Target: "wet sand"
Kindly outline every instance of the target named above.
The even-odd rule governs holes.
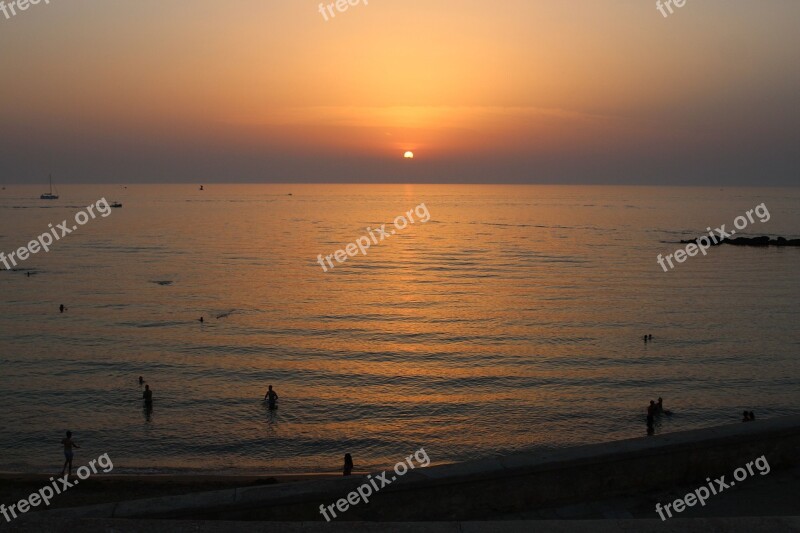
[[[320,474],[246,476],[208,475],[94,475],[52,499],[49,509],[79,506],[156,497],[270,484],[280,484],[342,476],[338,473]],[[9,505],[17,502],[51,483],[49,474],[24,474],[0,473],[0,502]],[[78,478],[74,475],[70,479],[71,483]]]

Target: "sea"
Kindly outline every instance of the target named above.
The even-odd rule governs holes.
[[[677,262],[665,272],[656,259],[686,247],[678,241],[704,235],[762,206],[736,235],[800,237],[800,188],[778,188],[369,184],[307,185],[210,184],[60,185],[58,200],[40,200],[44,186],[7,185],[0,192],[0,251],[8,255],[45,233],[57,231],[53,244],[0,273],[0,472],[57,473],[64,462],[60,441],[69,429],[78,445],[75,467],[107,452],[118,473],[280,474],[340,471],[345,452],[353,455],[356,470],[382,470],[423,447],[434,464],[646,436],[645,412],[649,401],[661,397],[672,415],[658,417],[655,434],[740,423],[743,410],[754,411],[757,421],[800,412],[800,248],[719,246]],[[144,409],[139,375],[153,391],[153,410]],[[262,401],[270,384],[280,397],[274,411]],[[364,236],[371,246],[363,253],[347,245]]]

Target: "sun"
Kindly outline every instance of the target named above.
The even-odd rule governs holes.
[[[403,157],[407,159],[413,159],[414,157],[414,153],[411,151],[406,151]]]

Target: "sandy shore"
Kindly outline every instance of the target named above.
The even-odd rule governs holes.
[[[95,475],[83,481],[54,498],[49,508],[70,507],[146,498],[269,484],[280,484],[342,476],[340,474],[319,474],[246,476],[242,475],[120,475],[107,474]],[[8,505],[27,497],[41,488],[50,484],[50,475],[40,474],[24,474],[0,473],[0,502]],[[70,479],[71,483],[78,478],[73,475]]]

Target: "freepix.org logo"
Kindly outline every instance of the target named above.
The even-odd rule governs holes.
[[[326,23],[329,19],[329,14],[331,19],[336,17],[336,11],[343,13],[353,6],[359,5],[362,0],[336,0],[335,2],[331,2],[326,5],[322,3],[319,4],[319,11]],[[368,0],[363,0],[364,5],[368,5]]]
[[[320,513],[328,522],[337,517],[336,509],[341,513],[362,502],[366,504],[369,503],[369,498],[407,473],[415,468],[414,460],[423,468],[428,466],[431,461],[425,449],[421,448],[414,453],[405,458],[405,461],[398,462],[393,469],[395,474],[388,478],[388,472],[384,471],[374,477],[370,473],[367,477],[367,481],[362,484],[355,490],[349,493],[346,498],[342,498],[333,504],[327,506],[320,504]]]
[[[422,203],[402,215],[397,216],[394,220],[393,224],[395,229],[386,230],[387,224],[383,224],[375,230],[370,227],[366,228],[368,235],[363,236],[348,244],[342,249],[338,250],[331,254],[323,257],[322,254],[318,254],[317,262],[322,268],[323,272],[327,272],[335,267],[332,259],[336,260],[338,264],[344,263],[350,257],[354,257],[359,251],[363,255],[367,255],[367,251],[372,244],[378,244],[391,236],[396,234],[398,230],[403,230],[410,224],[415,224],[414,214],[417,214],[417,220],[421,223],[425,223],[429,221],[431,216],[426,204]]]
[[[0,0],[0,11],[5,15],[5,19],[7,20],[14,16],[16,16],[18,11],[25,11],[33,5],[37,5],[42,1],[46,4],[50,5],[50,0],[13,0],[7,4],[6,4],[5,0]]]
[[[78,479],[70,482],[68,474],[56,479],[50,477],[51,485],[47,485],[16,503],[10,505],[0,504],[0,513],[8,523],[20,515],[27,513],[31,509],[40,505],[49,506],[54,497],[79,484],[80,480],[86,480],[93,474],[98,474],[98,465],[104,474],[112,471],[114,467],[113,463],[108,454],[104,453],[96,459],[91,460],[87,465],[80,466],[76,471]]]
[[[111,214],[111,207],[104,197],[94,204],[90,204],[85,210],[78,211],[74,217],[75,224],[70,228],[66,218],[54,227],[52,223],[48,224],[49,231],[42,234],[24,246],[7,254],[0,250],[0,262],[9,270],[26,260],[31,256],[42,250],[46,253],[50,251],[50,247],[53,243],[70,234],[96,217],[95,208],[104,219]]]

